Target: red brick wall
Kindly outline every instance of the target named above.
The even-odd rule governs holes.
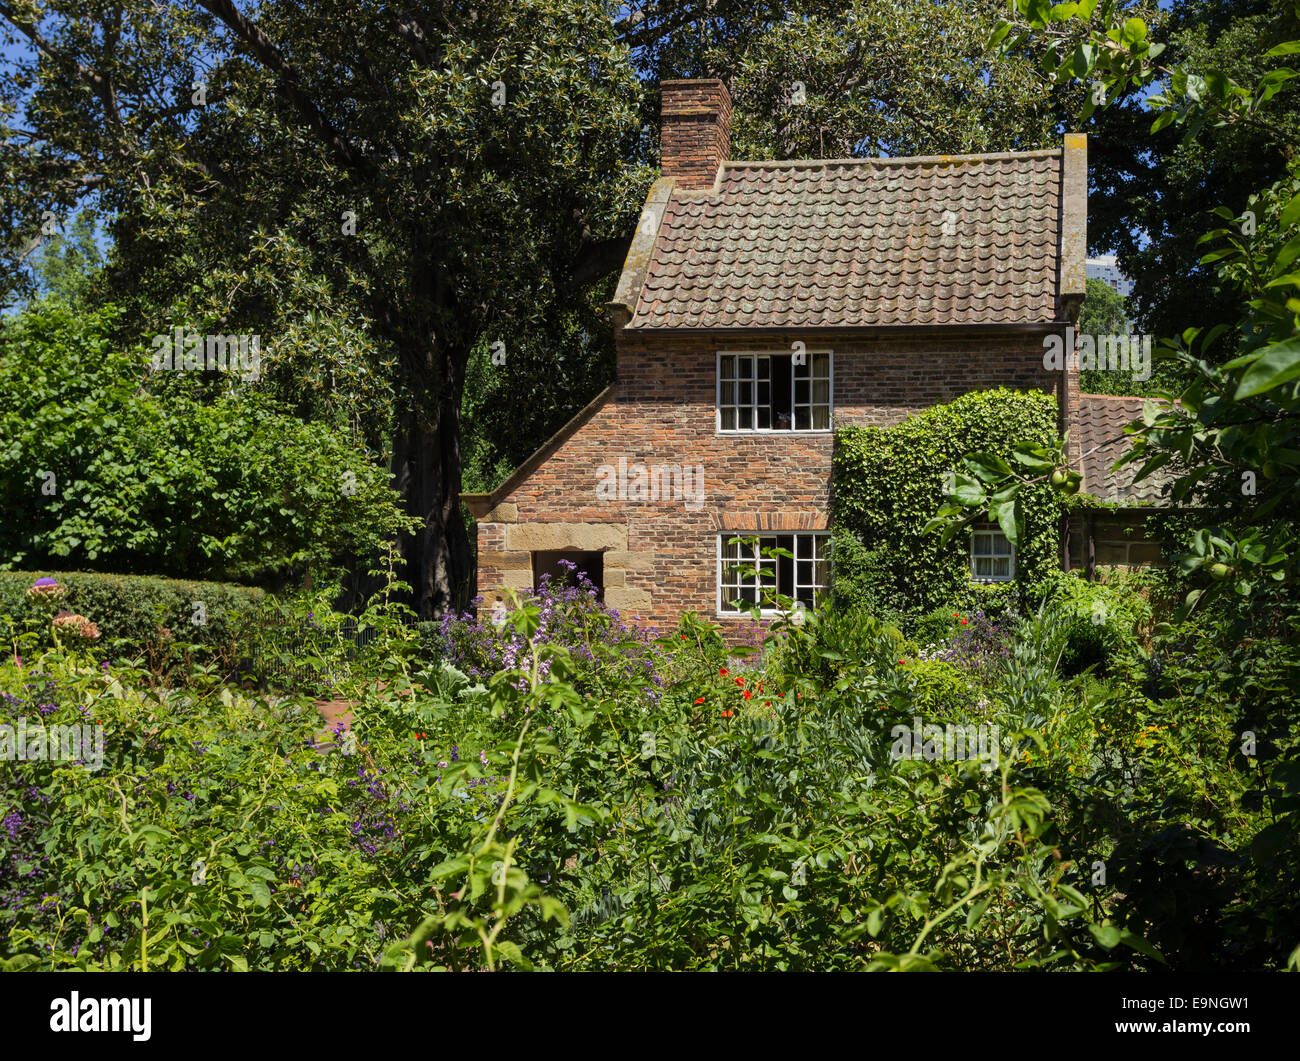
[[[524,555],[507,541],[524,524],[597,525],[627,540],[604,539],[607,597],[613,605],[644,622],[671,624],[682,610],[716,613],[716,535],[719,530],[823,529],[827,526],[832,434],[719,435],[715,432],[716,352],[723,350],[787,352],[798,339],[811,351],[832,349],[834,424],[894,424],[912,413],[970,391],[1002,385],[1060,393],[1063,375],[1044,371],[1042,335],[986,335],[961,338],[822,338],[800,331],[747,340],[621,332],[618,337],[618,377],[612,396],[531,475],[502,500],[495,522],[479,522],[479,590],[486,595],[501,584],[525,585]],[[703,467],[703,506],[691,512],[682,501],[598,501],[599,465],[617,466],[621,457],[628,463],[698,465]]]
[[[663,176],[677,178],[677,188],[709,188],[713,186],[720,162],[728,160],[730,148],[731,101],[725,85],[719,80],[688,80],[661,82],[661,171]]]

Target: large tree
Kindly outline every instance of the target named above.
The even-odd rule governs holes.
[[[1089,159],[1095,191],[1090,202],[1090,242],[1097,248],[1118,251],[1122,270],[1135,281],[1130,307],[1144,329],[1157,335],[1175,335],[1190,327],[1207,327],[1238,318],[1240,293],[1199,261],[1206,249],[1198,243],[1213,209],[1224,204],[1243,210],[1247,195],[1281,178],[1300,144],[1300,83],[1281,81],[1268,105],[1231,118],[1194,139],[1185,137],[1186,126],[1172,124],[1152,134],[1148,87],[1127,81],[1111,86],[1112,104],[1096,112]],[[1266,51],[1294,33],[1295,0],[1183,0],[1153,26],[1151,37],[1167,47],[1157,61],[1162,70],[1194,69],[1211,78],[1230,78],[1238,84],[1251,84],[1289,64],[1286,56],[1265,56]],[[1225,343],[1218,356],[1228,356]]]
[[[96,197],[113,239],[110,292],[130,314],[131,341],[179,323],[264,336],[266,386],[306,417],[350,421],[376,448],[388,444],[395,483],[422,529],[402,542],[418,609],[426,616],[450,605],[470,574],[468,543],[460,515],[462,410],[467,367],[474,351],[505,354],[487,375],[494,398],[476,405],[483,430],[510,436],[511,459],[585,399],[609,370],[608,331],[595,312],[622,258],[656,155],[657,80],[669,76],[722,75],[736,96],[736,152],[761,156],[964,150],[1041,145],[1061,131],[1055,103],[1029,75],[1033,56],[991,67],[979,46],[1002,4],[990,0],[770,4],[728,0],[651,0],[630,6],[594,0],[526,0],[508,5],[431,0],[410,4],[329,0],[308,7],[287,1],[0,0],[11,44],[0,94],[0,241],[12,248],[0,265],[0,286],[23,282],[22,258],[51,219],[65,218],[88,196]],[[574,372],[555,373],[551,361],[560,347],[577,356]]]

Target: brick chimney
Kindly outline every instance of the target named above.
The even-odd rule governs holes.
[[[720,164],[728,159],[730,146],[731,100],[726,87],[720,79],[661,81],[662,100],[661,149],[662,176],[675,178],[678,188],[712,188]]]

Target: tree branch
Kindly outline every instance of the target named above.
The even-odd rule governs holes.
[[[299,113],[307,125],[332,152],[343,167],[364,177],[373,177],[373,167],[370,161],[356,146],[334,127],[302,88],[296,72],[262,30],[239,12],[231,0],[199,0],[200,5],[224,23],[266,69],[278,76],[280,93]]]

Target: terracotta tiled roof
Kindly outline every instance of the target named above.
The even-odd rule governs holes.
[[[1128,464],[1113,473],[1110,467],[1130,448],[1131,440],[1124,432],[1125,425],[1142,418],[1144,398],[1080,394],[1078,428],[1082,457],[1082,491],[1100,500],[1121,505],[1149,505],[1162,503],[1162,487],[1172,477],[1162,469],[1135,486],[1132,479],[1140,469],[1141,463]]]
[[[828,327],[1029,323],[1058,321],[1058,279],[1060,274],[1062,150],[1008,154],[895,159],[723,163],[712,190],[671,190],[629,328]]]

